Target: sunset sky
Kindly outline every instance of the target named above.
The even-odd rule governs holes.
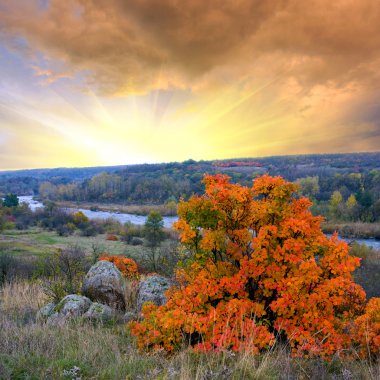
[[[380,151],[380,0],[208,0],[0,0],[0,169],[128,164],[133,163],[179,161],[190,159],[214,159],[306,153]]]

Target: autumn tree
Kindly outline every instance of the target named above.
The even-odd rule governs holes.
[[[42,199],[47,200],[56,200],[57,198],[57,186],[51,183],[46,181],[47,182],[42,182],[39,187],[39,195]]]
[[[331,216],[338,219],[341,217],[342,213],[343,199],[342,194],[338,190],[334,191],[330,198],[329,203]]]
[[[319,182],[319,177],[317,176],[312,177],[308,176],[308,177],[297,179],[297,183],[299,186],[299,193],[303,196],[305,196],[313,199],[318,195],[320,191]]]
[[[192,251],[192,258],[185,268],[177,270],[176,283],[167,293],[168,304],[158,307],[150,303],[144,305],[142,312],[144,318],[142,322],[132,322],[130,326],[140,349],[163,349],[171,351],[185,344],[202,351],[227,349],[235,351],[248,351],[254,353],[267,348],[279,340],[288,342],[295,355],[318,355],[326,357],[336,354],[342,354],[352,343],[355,318],[363,314],[365,306],[365,294],[362,288],[353,282],[352,273],[359,265],[359,259],[348,255],[348,245],[335,235],[329,238],[322,233],[320,227],[321,217],[315,217],[309,211],[312,202],[305,198],[295,199],[294,194],[298,187],[279,177],[262,176],[256,179],[251,188],[229,183],[229,177],[223,175],[205,176],[205,195],[194,196],[187,201],[181,201],[178,209],[179,219],[176,224],[182,243]],[[372,332],[375,347],[378,330],[375,326]]]

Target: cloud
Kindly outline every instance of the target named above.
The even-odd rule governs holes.
[[[64,1],[50,0],[47,7],[41,7],[41,2],[34,0],[3,0],[0,22],[7,37],[21,36],[27,40],[30,47],[52,59],[64,62],[73,71],[86,73],[88,86],[104,94],[142,93],[157,89],[184,88],[196,89],[206,87],[208,81],[212,84],[254,77],[263,71],[269,77],[281,68],[285,76],[294,77],[305,87],[328,82],[332,85],[341,86],[353,81],[372,83],[372,77],[378,78],[376,67],[380,60],[380,3],[376,0],[347,1],[313,0],[309,1],[273,0],[213,0],[209,1],[195,0],[184,2],[180,0],[70,0]],[[265,58],[275,54],[276,59],[264,69],[258,66]],[[226,77],[219,77],[221,71]]]

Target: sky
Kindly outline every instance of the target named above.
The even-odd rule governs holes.
[[[380,145],[380,0],[374,0],[149,0],[0,0],[0,169],[92,166],[175,161],[190,159],[216,159],[314,153],[379,151]]]

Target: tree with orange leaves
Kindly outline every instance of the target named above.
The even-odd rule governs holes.
[[[193,253],[191,262],[183,269],[176,271],[177,285],[167,292],[168,304],[158,307],[147,303],[142,311],[144,318],[143,322],[131,322],[131,328],[140,349],[162,349],[172,351],[186,343],[200,351],[229,349],[235,351],[247,350],[256,353],[270,346],[277,340],[288,341],[295,355],[329,357],[335,354],[345,354],[353,342],[355,321],[364,312],[366,299],[363,289],[352,281],[352,273],[359,265],[359,259],[348,255],[348,245],[335,235],[331,238],[325,237],[320,228],[321,217],[315,217],[309,211],[312,202],[305,198],[296,199],[294,194],[298,187],[279,177],[262,176],[254,181],[252,188],[230,183],[229,177],[223,175],[205,176],[205,194],[180,203],[178,209],[179,219],[175,227],[180,233],[180,239]],[[378,350],[378,341],[375,336],[373,347]]]

